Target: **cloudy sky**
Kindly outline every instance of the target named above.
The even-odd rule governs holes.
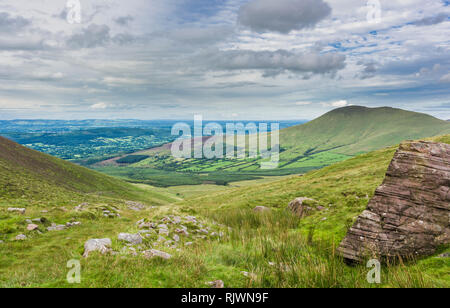
[[[311,119],[334,108],[349,105],[390,106],[428,113],[443,119],[450,119],[450,0],[142,0],[0,0],[0,119],[29,118],[77,119],[90,118],[191,119],[193,114],[201,114],[208,119]],[[80,3],[80,21],[77,14],[77,3]]]

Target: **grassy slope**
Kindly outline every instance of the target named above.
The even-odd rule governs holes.
[[[100,171],[113,175],[120,173],[125,179],[135,181],[143,178],[154,179],[168,185],[174,185],[157,177],[144,169],[158,169],[166,171],[174,170],[195,173],[201,172],[206,173],[213,179],[213,175],[217,173],[217,177],[223,177],[223,172],[235,175],[280,175],[302,173],[345,160],[358,154],[365,153],[387,146],[391,146],[408,139],[417,139],[450,133],[450,123],[435,118],[429,115],[386,107],[380,108],[370,108],[355,106],[351,106],[334,110],[308,123],[284,129],[280,132],[281,160],[279,169],[270,171],[260,170],[259,160],[216,160],[196,159],[176,160],[170,155],[170,151],[166,148],[148,151],[147,155],[152,157],[127,167],[117,168],[118,167],[100,169]],[[179,175],[181,184],[190,184]]]
[[[388,107],[376,108],[369,108],[357,106],[353,106],[336,109],[306,124],[292,127],[283,130],[280,135],[280,144],[288,150],[280,156],[285,160],[295,160],[300,155],[310,155],[328,151],[338,154],[351,155],[372,151],[383,147],[395,145],[404,140],[411,140],[450,133],[450,125],[446,122],[425,114],[417,113]]]
[[[66,262],[71,259],[82,259],[82,287],[206,287],[205,282],[221,278],[227,287],[433,287],[450,287],[449,274],[450,260],[431,257],[408,264],[382,267],[382,285],[369,285],[366,280],[367,269],[363,266],[348,267],[335,254],[335,248],[356,216],[364,209],[375,189],[381,182],[396,148],[392,147],[362,155],[303,176],[291,176],[276,182],[262,183],[214,191],[210,186],[206,195],[192,194],[192,198],[173,204],[137,213],[123,209],[121,219],[89,218],[73,212],[50,212],[48,218],[54,221],[66,221],[73,217],[83,222],[82,226],[55,233],[46,233],[23,242],[5,242],[0,253],[0,286],[44,286],[57,287],[70,286],[65,282]],[[90,238],[110,237],[114,240],[119,232],[136,232],[135,222],[144,217],[151,219],[168,213],[179,214],[191,214],[224,224],[231,227],[223,240],[199,242],[178,252],[172,250],[174,257],[170,260],[151,260],[130,256],[104,256],[94,255],[87,260],[81,258],[83,242]],[[290,200],[300,196],[312,197],[328,209],[300,221],[284,210]],[[270,214],[261,215],[253,213],[252,208],[257,205],[265,205],[273,208]],[[31,207],[27,215],[39,218],[38,208]],[[450,143],[450,134],[433,140]],[[253,272],[256,276],[245,277],[239,271]],[[21,228],[26,226],[23,222]]]
[[[75,202],[83,202],[91,199],[106,198],[116,198],[148,201],[160,204],[171,199],[164,197],[160,200],[159,195],[144,192],[128,183],[67,162],[24,147],[0,136],[0,205],[25,205],[43,203],[55,205],[68,204],[79,205]]]

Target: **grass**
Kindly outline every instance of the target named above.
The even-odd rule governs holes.
[[[450,262],[448,258],[436,258],[437,254],[450,251],[450,247],[442,247],[435,256],[382,265],[381,284],[369,284],[366,279],[368,268],[363,265],[347,266],[336,253],[336,248],[355,218],[366,206],[375,189],[382,181],[388,165],[395,151],[395,146],[355,157],[320,170],[310,172],[303,176],[288,176],[276,179],[263,179],[216,188],[212,184],[194,188],[191,194],[188,186],[151,189],[142,189],[142,184],[135,188],[144,194],[150,192],[168,200],[155,207],[137,213],[128,209],[123,199],[118,197],[92,196],[91,204],[93,208],[106,205],[119,208],[121,218],[105,218],[93,210],[80,214],[72,208],[78,204],[67,199],[63,205],[66,209],[40,201],[27,205],[27,213],[23,216],[6,212],[7,202],[0,203],[1,239],[5,241],[0,247],[0,287],[207,287],[206,282],[221,278],[227,287],[325,287],[329,288],[358,287],[370,288],[379,287],[450,287]],[[110,256],[94,254],[87,259],[81,257],[84,242],[88,239],[110,237],[113,241],[113,248],[119,250],[122,244],[116,241],[119,232],[137,232],[135,222],[141,219],[155,220],[170,214],[183,215],[193,215],[205,221],[211,226],[224,225],[225,237],[214,239],[198,240],[192,246],[182,247],[180,251],[163,249],[174,255],[171,260],[145,259],[139,256],[125,255]],[[27,217],[34,218],[44,216],[51,222],[62,223],[72,220],[82,221],[82,225],[58,232],[45,232],[40,235],[25,231]],[[311,197],[317,201],[312,204],[325,207],[324,211],[317,211],[303,219],[298,219],[286,210],[288,202],[299,196]],[[71,259],[80,259],[82,267],[82,284],[70,285],[64,280],[68,271],[66,264]],[[18,233],[26,233],[30,238],[24,242],[10,241]],[[256,213],[251,210],[258,205],[270,207],[271,211],[267,213]],[[450,143],[450,134],[432,140]],[[48,213],[42,214],[41,209],[47,209]],[[245,277],[241,271],[251,273]]]

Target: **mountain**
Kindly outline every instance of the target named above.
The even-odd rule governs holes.
[[[12,200],[16,202],[40,202],[45,201],[55,204],[72,200],[84,201],[100,196],[104,198],[116,198],[149,201],[160,203],[167,198],[147,191],[143,191],[128,183],[42,153],[30,149],[20,145],[6,138],[0,137],[0,203]]]
[[[314,120],[302,125],[295,126],[282,130],[280,134],[280,143],[284,151],[281,155],[282,165],[285,169],[305,164],[305,159],[321,156],[325,159],[324,154],[337,159],[367,152],[396,144],[404,140],[417,139],[445,134],[450,132],[450,123],[425,114],[407,111],[388,107],[372,108],[357,106],[351,106],[333,110]]]
[[[121,167],[120,171],[125,174],[124,178],[133,181],[142,180],[142,175],[137,176],[134,171],[138,168],[140,172],[146,169],[158,169],[163,171],[206,173],[211,176],[215,173],[221,173],[245,175],[281,175],[302,173],[348,159],[357,155],[397,144],[404,140],[425,138],[450,133],[450,123],[425,114],[385,107],[379,108],[370,108],[358,106],[351,106],[333,110],[316,119],[305,124],[294,126],[280,130],[280,161],[279,168],[274,170],[261,170],[260,161],[255,159],[237,160],[174,159],[167,147],[163,147],[135,153],[142,155],[148,155],[150,158],[127,166],[136,168]],[[111,168],[98,169],[109,174],[116,174]],[[110,160],[104,164],[111,164]]]

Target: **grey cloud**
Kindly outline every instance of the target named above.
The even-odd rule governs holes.
[[[436,16],[426,17],[422,19],[415,21],[413,24],[417,26],[425,26],[438,24],[443,22],[447,20],[448,16],[444,13],[441,13],[437,15]]]
[[[93,48],[103,46],[111,40],[110,33],[110,28],[105,25],[99,25],[93,24],[90,25],[79,33],[72,35],[67,41],[67,45],[72,48]]]
[[[11,33],[12,32],[16,32],[22,29],[31,24],[31,22],[27,19],[26,19],[21,16],[13,17],[8,13],[4,12],[0,12],[0,32],[7,32]]]
[[[31,40],[28,38],[0,38],[0,50],[23,50],[28,51],[41,50],[45,48],[45,46],[42,40]]]
[[[248,27],[254,31],[261,32],[273,31],[283,33],[288,33],[293,30],[297,30],[314,27],[317,23],[332,13],[329,5],[322,0],[254,0],[240,7],[238,21],[242,25]]]
[[[345,67],[345,55],[331,53],[327,54],[309,53],[300,54],[284,50],[272,51],[261,51],[257,52],[248,50],[234,50],[232,51],[225,51],[215,54],[211,59],[211,65],[221,69],[239,70],[240,69],[248,69],[265,70],[264,76],[274,76],[285,71],[290,71],[296,73],[310,73],[321,74],[334,73]]]
[[[135,19],[130,15],[126,15],[128,16],[122,16],[115,19],[114,20],[116,23],[122,26],[126,26]]]
[[[374,62],[367,62],[359,61],[357,64],[364,67],[364,68],[361,73],[361,74],[357,76],[361,79],[366,79],[374,77],[377,70],[376,63]]]
[[[222,41],[230,37],[233,33],[233,29],[228,27],[222,26],[214,26],[207,28],[196,28],[194,27],[177,29],[165,34],[172,40],[180,42],[191,45],[195,45],[210,44],[218,41]]]

